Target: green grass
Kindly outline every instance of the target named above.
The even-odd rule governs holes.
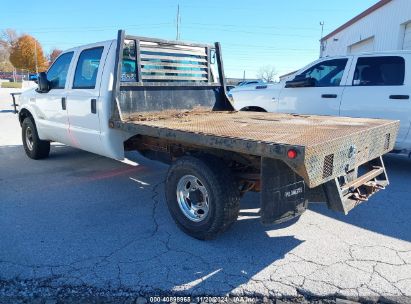
[[[0,85],[1,88],[22,88],[22,83],[14,82],[1,82]]]

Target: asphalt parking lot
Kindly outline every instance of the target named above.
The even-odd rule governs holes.
[[[263,227],[254,214],[258,205],[257,195],[247,195],[242,203],[242,215],[232,229],[215,240],[203,242],[190,238],[178,229],[169,215],[164,199],[163,182],[167,166],[147,160],[133,152],[126,156],[136,164],[127,164],[57,144],[53,146],[50,158],[38,162],[25,157],[20,138],[20,127],[10,105],[9,90],[0,89],[0,300],[18,296],[33,296],[42,292],[51,293],[63,290],[96,290],[115,294],[154,295],[223,295],[259,297],[338,297],[356,300],[390,300],[411,303],[411,160],[401,156],[389,155],[385,159],[391,185],[368,202],[359,206],[347,216],[329,211],[322,205],[314,205],[293,225]]]

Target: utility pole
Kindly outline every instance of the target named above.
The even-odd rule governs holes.
[[[320,45],[320,58],[322,57],[324,49],[323,41],[322,41],[324,29],[324,21],[320,21],[321,30]]]
[[[324,38],[323,37],[324,25],[324,21],[322,21],[320,22],[321,30],[321,38],[320,39]]]
[[[179,4],[178,5],[177,9],[176,26],[176,40],[180,40],[180,24],[181,20]]]
[[[34,56],[36,70],[36,74],[38,74],[38,69],[37,54],[37,42],[35,41]]]
[[[244,69],[243,74],[243,81],[245,81],[246,71]]]

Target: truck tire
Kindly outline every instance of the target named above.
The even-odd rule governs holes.
[[[49,157],[50,147],[50,141],[44,141],[39,139],[36,127],[34,121],[29,117],[24,119],[22,126],[22,139],[25,152],[27,156],[33,159],[41,159]]]
[[[235,222],[238,216],[240,205],[240,195],[239,188],[232,175],[228,167],[219,159],[211,156],[198,157],[184,156],[176,161],[169,169],[166,181],[166,198],[169,210],[172,216],[179,228],[192,237],[202,240],[215,238],[219,234],[226,230]]]

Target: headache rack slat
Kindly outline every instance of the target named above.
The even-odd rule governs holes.
[[[142,59],[149,59],[162,60],[179,61],[183,61],[196,62],[205,63],[208,61],[205,59],[201,58],[189,57],[185,57],[181,56],[181,57],[171,55],[161,54],[156,55],[146,54],[142,53],[141,56]]]
[[[195,70],[191,69],[187,70],[166,69],[155,69],[143,67],[142,69],[142,73],[154,73],[177,74],[187,74],[202,75],[207,74],[207,72],[203,70]]]
[[[145,66],[152,66],[169,67],[173,67],[190,68],[195,67],[193,68],[206,69],[208,68],[206,61],[205,63],[194,64],[186,63],[174,62],[154,61],[146,61],[142,60],[142,64]]]
[[[145,47],[141,45],[140,50],[143,52],[157,53],[176,54],[180,54],[197,56],[206,57],[207,55],[204,49],[197,51],[173,47],[158,47],[160,46]]]
[[[142,78],[144,80],[178,80],[183,81],[205,81],[208,79],[204,77],[196,77],[186,76],[188,77],[181,76],[163,75],[144,75],[143,73]]]

